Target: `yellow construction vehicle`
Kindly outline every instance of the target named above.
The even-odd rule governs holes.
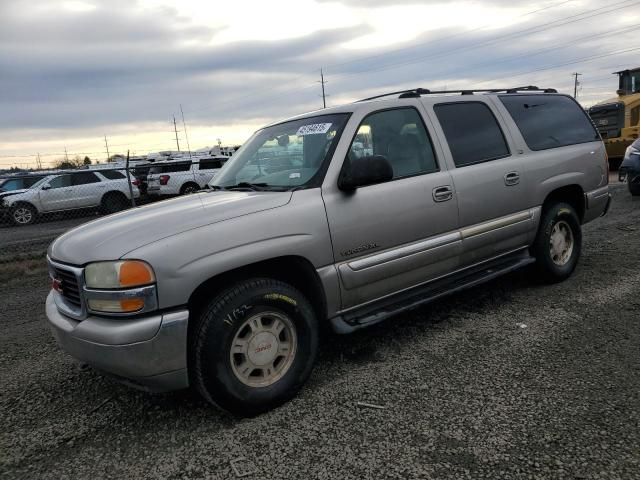
[[[619,78],[619,88],[616,92],[618,96],[604,101],[593,106],[589,110],[589,114],[600,133],[605,144],[608,156],[613,166],[618,165],[624,156],[626,148],[640,136],[640,67],[616,72]]]

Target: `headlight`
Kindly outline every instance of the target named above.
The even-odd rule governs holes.
[[[94,312],[116,314],[128,314],[154,310],[157,306],[155,282],[155,276],[152,267],[143,261],[133,260],[91,263],[87,266],[84,273],[86,287],[84,291],[89,310]]]
[[[118,289],[149,285],[155,282],[155,276],[153,270],[147,263],[136,260],[123,260],[125,261],[107,262],[101,262],[89,264],[85,269],[85,283],[88,288],[105,289]]]

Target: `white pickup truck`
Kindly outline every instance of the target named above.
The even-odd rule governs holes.
[[[195,160],[166,161],[158,162],[152,166],[147,177],[148,188],[147,193],[152,196],[171,196],[188,194],[199,190],[209,183],[228,159],[228,157],[222,156],[194,159]]]
[[[0,195],[0,213],[6,214],[15,225],[27,225],[33,223],[40,214],[91,208],[98,208],[105,213],[112,213],[125,209],[131,205],[131,194],[135,198],[140,197],[138,187],[133,184],[129,186],[125,172],[118,170],[94,170],[86,171],[63,172],[53,175],[48,175],[27,189],[9,192]]]

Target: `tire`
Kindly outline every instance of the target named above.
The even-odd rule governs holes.
[[[566,203],[556,203],[547,207],[543,212],[539,230],[531,250],[536,260],[535,266],[539,279],[548,283],[560,282],[568,278],[573,272],[578,262],[581,253],[582,235],[580,222],[575,210],[572,206]]]
[[[103,196],[101,204],[101,208],[102,212],[106,214],[110,214],[118,212],[127,209],[130,205],[129,201],[123,193],[119,192],[109,192]]]
[[[293,287],[280,281],[264,278],[254,278],[239,283],[218,295],[196,316],[194,328],[190,330],[189,343],[189,367],[191,383],[207,401],[238,416],[253,416],[279,406],[294,396],[306,381],[312,371],[317,351],[319,334],[316,316],[312,307],[305,297]]]
[[[640,196],[640,183],[633,183],[629,182],[628,185],[629,192],[630,192],[632,196]]]
[[[32,205],[25,203],[19,203],[12,208],[10,214],[10,218],[13,224],[19,226],[24,226],[33,224],[37,218],[37,210]]]
[[[185,195],[197,192],[201,188],[196,184],[191,182],[183,185],[180,190],[180,195]]]

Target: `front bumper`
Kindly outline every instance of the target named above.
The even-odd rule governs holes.
[[[188,309],[154,314],[134,319],[114,318],[114,319],[91,316],[81,321],[77,321],[60,313],[55,303],[56,292],[52,290],[46,299],[46,315],[54,336],[61,348],[73,357],[111,375],[132,386],[152,391],[169,391],[189,387],[187,368],[187,337]]]

